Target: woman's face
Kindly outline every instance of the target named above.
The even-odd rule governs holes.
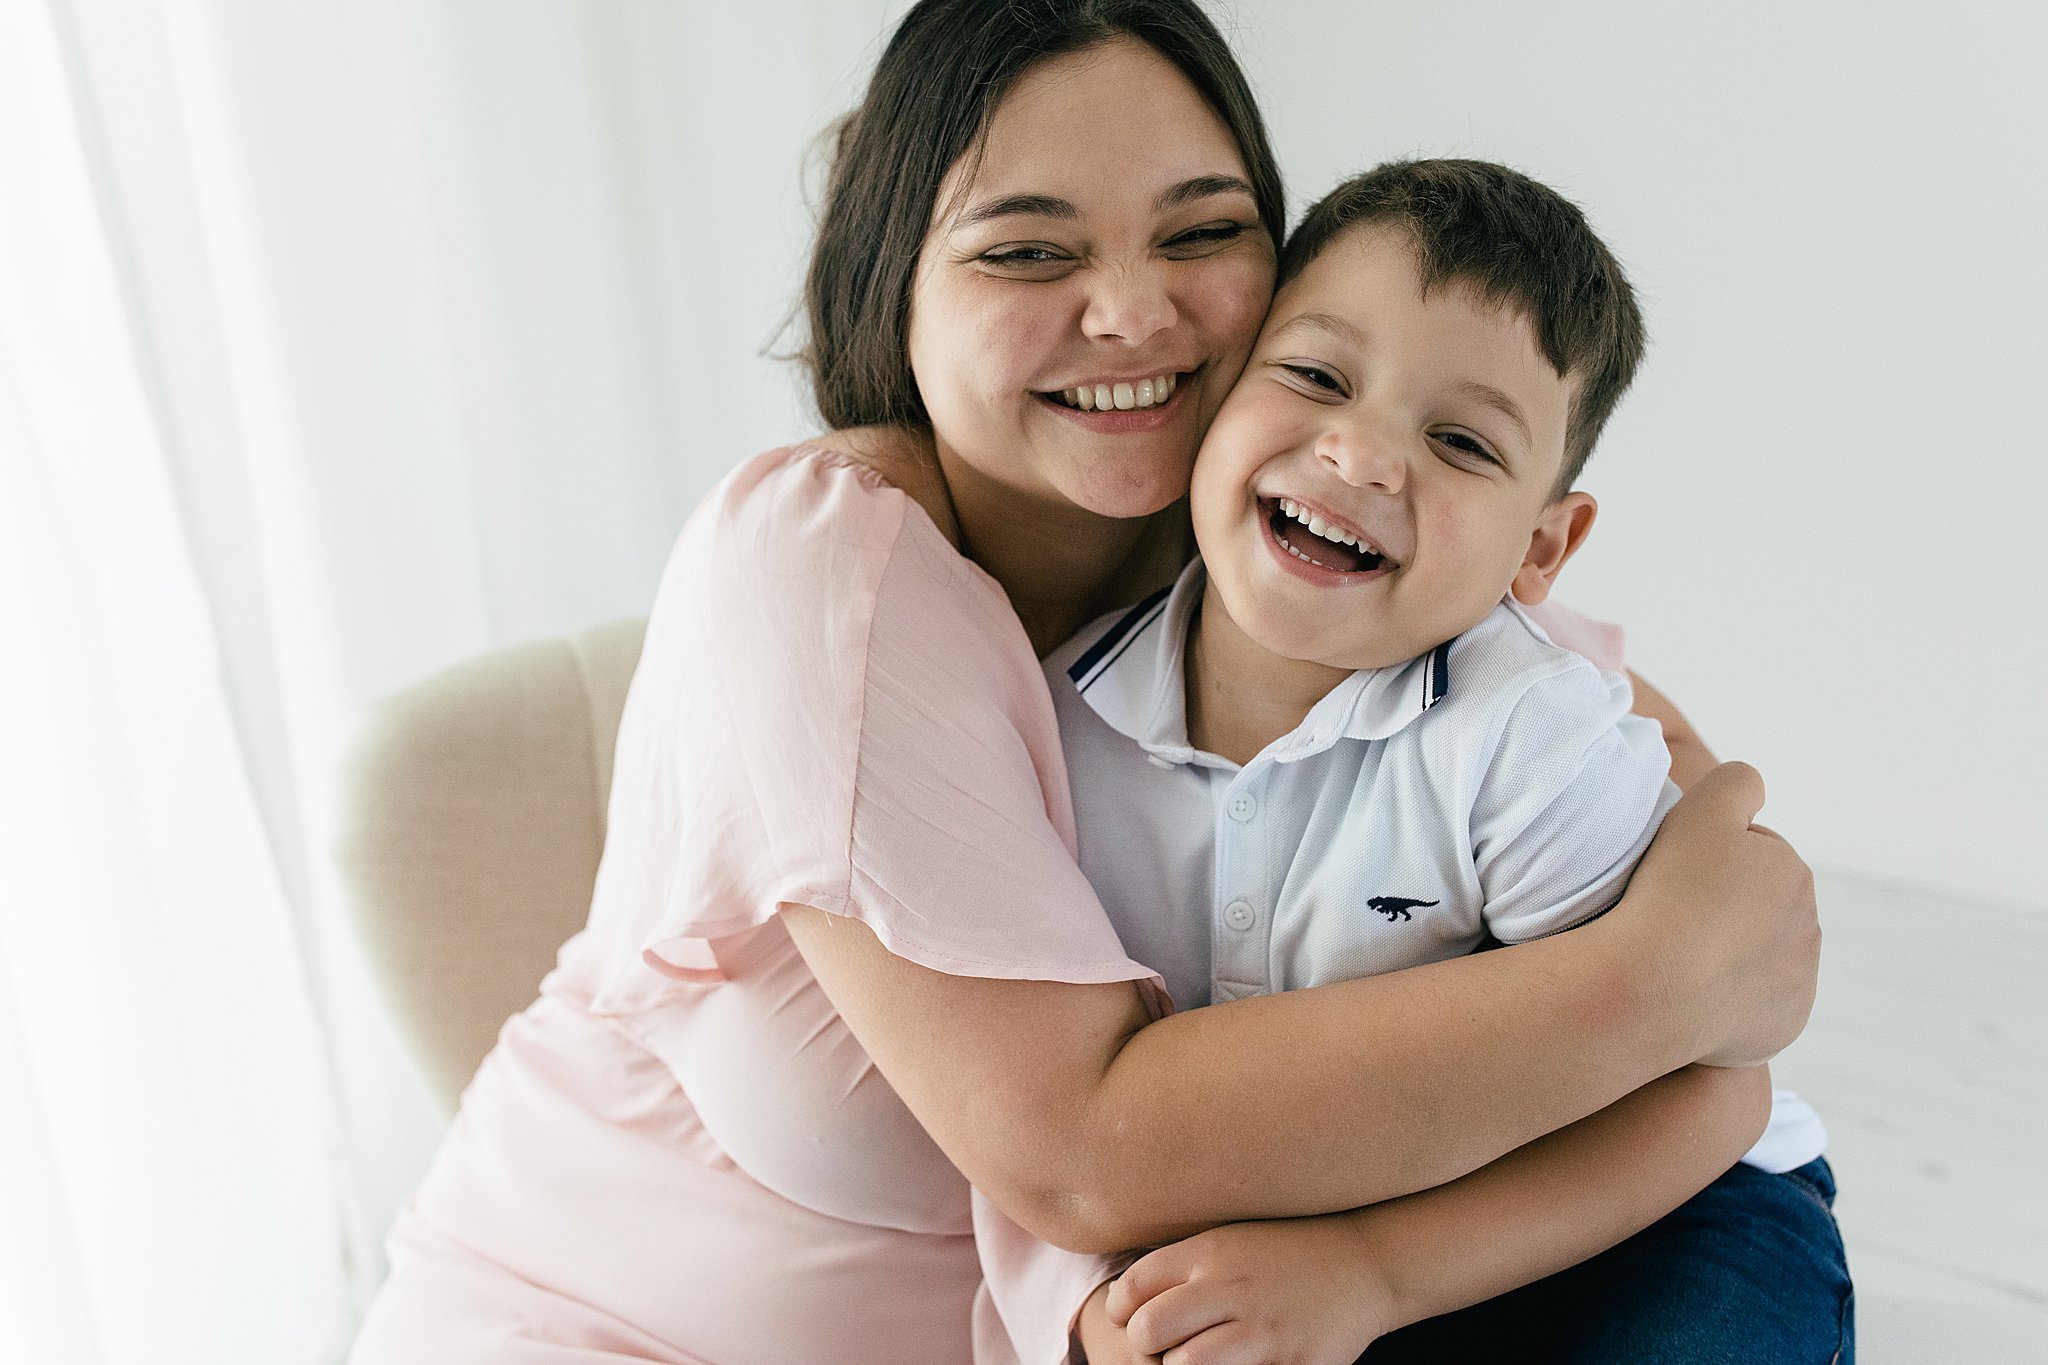
[[[1025,74],[996,109],[981,158],[963,157],[943,184],[912,292],[910,361],[950,476],[1003,499],[1124,519],[1151,514],[1185,494],[1198,441],[1242,367],[1271,297],[1275,247],[1261,224],[1241,156],[1227,127],[1173,65],[1140,42],[1118,40],[1085,52],[1047,61]]]

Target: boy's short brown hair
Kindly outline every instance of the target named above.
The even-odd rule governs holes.
[[[1342,184],[1312,207],[1286,240],[1279,267],[1280,284],[1293,279],[1343,232],[1381,225],[1404,231],[1412,243],[1423,292],[1449,282],[1471,287],[1489,302],[1521,311],[1531,322],[1540,350],[1560,376],[1577,376],[1581,384],[1569,414],[1563,463],[1554,492],[1559,497],[1574,484],[1609,416],[1630,383],[1643,355],[1646,334],[1640,310],[1621,266],[1576,207],[1549,188],[1505,166],[1476,160],[1434,159],[1388,162]]]

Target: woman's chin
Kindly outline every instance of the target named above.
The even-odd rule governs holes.
[[[1099,516],[1120,520],[1147,517],[1164,510],[1186,496],[1189,488],[1188,470],[1183,466],[1172,470],[1160,470],[1147,477],[1106,478],[1100,476],[1078,480],[1064,491],[1077,507]]]

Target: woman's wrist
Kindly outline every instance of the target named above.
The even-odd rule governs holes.
[[[1673,901],[1662,879],[1637,876],[1612,910],[1573,934],[1585,933],[1598,954],[1605,989],[1598,1009],[1607,1009],[1619,1034],[1645,1050],[1645,1082],[1697,1060],[1712,1046],[1712,1020],[1703,1006],[1712,985],[1712,951],[1683,930],[1699,909]]]
[[[1349,1226],[1357,1251],[1355,1274],[1357,1308],[1370,1342],[1438,1312],[1427,1306],[1427,1285],[1413,1282],[1412,1276],[1416,1270],[1384,1236],[1387,1205],[1360,1208],[1338,1216]]]
[[[1681,910],[1664,905],[1656,888],[1633,883],[1613,911],[1557,940],[1583,952],[1586,977],[1582,995],[1588,1015],[1601,1021],[1601,1034],[1631,1052],[1638,1085],[1695,1061],[1707,1047],[1704,1023],[1698,1004],[1702,992],[1697,959],[1664,930]]]

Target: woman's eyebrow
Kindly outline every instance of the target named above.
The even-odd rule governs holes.
[[[1239,194],[1256,199],[1252,186],[1241,177],[1226,175],[1205,175],[1184,180],[1162,192],[1155,201],[1155,209],[1162,212],[1179,207],[1199,199],[1221,194]]]
[[[970,227],[1006,216],[1031,216],[1070,220],[1078,218],[1081,211],[1070,201],[1047,194],[1021,193],[994,198],[964,210],[953,225],[956,229]],[[1154,211],[1165,212],[1201,199],[1223,194],[1239,194],[1255,198],[1251,186],[1241,177],[1217,174],[1194,177],[1177,183],[1161,193],[1155,200]]]
[[[970,227],[996,218],[1008,216],[1032,216],[1065,219],[1079,218],[1079,209],[1069,201],[1044,194],[1015,194],[996,198],[964,210],[954,224],[956,228]]]

